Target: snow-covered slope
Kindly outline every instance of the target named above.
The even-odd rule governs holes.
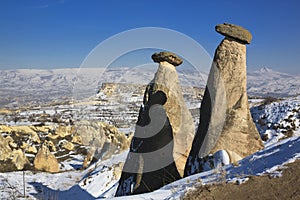
[[[266,146],[268,146],[277,142],[281,139],[292,136],[300,136],[300,96],[296,97],[290,98],[289,99],[280,101],[280,100],[271,103],[266,105],[255,106],[251,108],[252,117],[256,124],[256,126]]]
[[[164,199],[181,199],[187,191],[193,189],[197,186],[202,185],[217,183],[232,182],[240,184],[248,180],[248,177],[254,175],[260,176],[266,174],[277,177],[281,175],[280,169],[284,168],[284,165],[293,162],[298,159],[300,159],[300,137],[293,137],[275,144],[240,161],[237,166],[231,165],[226,165],[226,166],[201,173],[182,179],[165,186],[159,190],[149,193],[138,195],[133,196],[129,198],[137,200]],[[129,197],[120,197],[118,198],[111,198],[114,199],[122,199],[126,200]]]
[[[287,99],[262,106],[253,106],[251,110],[254,119],[261,135],[266,138],[264,140],[266,148],[241,160],[238,164],[232,165],[231,164],[185,178],[168,185],[154,192],[145,194],[137,195],[129,198],[136,199],[179,199],[189,190],[198,185],[223,182],[233,182],[242,183],[248,180],[248,175],[258,175],[269,174],[272,176],[280,176],[280,170],[286,164],[294,161],[300,159],[300,138],[299,134],[300,130],[300,96]],[[77,199],[113,198],[117,185],[118,177],[120,174],[121,164],[126,158],[126,152],[114,156],[109,160],[99,161],[83,171],[68,171],[57,174],[25,172],[25,180],[26,198],[22,198],[23,194],[22,172],[0,173],[0,198],[6,199],[13,195],[17,196],[21,199]],[[82,162],[81,158],[76,158],[68,165],[77,165]],[[115,199],[128,199],[128,197],[121,197]],[[290,130],[289,134],[286,134],[286,130]]]
[[[117,181],[114,177],[114,173],[111,167],[116,163],[125,159],[125,153],[115,157],[109,162],[99,163],[82,172],[78,171],[72,171],[53,175],[46,173],[40,173],[34,174],[31,172],[25,172],[26,184],[26,194],[30,197],[22,198],[22,172],[14,172],[9,174],[0,173],[0,198],[10,198],[13,192],[21,199],[62,199],[66,200],[97,199],[107,198],[118,199],[128,199],[128,197],[123,197],[113,198],[117,185]],[[177,181],[165,186],[162,188],[153,192],[139,195],[131,196],[132,199],[160,199],[181,199],[187,191],[201,185],[216,183],[233,182],[240,184],[248,180],[248,176],[255,175],[260,176],[266,174],[273,176],[280,176],[280,170],[287,164],[295,161],[300,158],[300,137],[293,137],[281,141],[270,146],[242,160],[236,165],[229,165],[194,175]]]

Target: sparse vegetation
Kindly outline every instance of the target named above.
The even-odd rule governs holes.
[[[195,189],[188,192],[183,199],[186,200],[222,200],[224,199],[229,200],[233,200],[240,199],[238,200],[257,199],[285,199],[298,200],[300,196],[300,191],[298,187],[300,183],[300,161],[296,162],[288,165],[288,166],[283,172],[283,176],[276,178],[271,178],[268,176],[250,176],[248,181],[240,185],[232,183],[225,183],[209,185],[199,186]]]
[[[10,198],[13,200],[17,200],[19,196],[20,197],[23,196],[21,192],[19,190],[18,186],[13,184],[9,182],[8,178],[4,178],[0,179],[2,184],[0,184],[0,190],[2,191],[6,191],[10,194]]]
[[[267,97],[263,100],[262,105],[268,105],[279,100],[280,99],[270,96]]]

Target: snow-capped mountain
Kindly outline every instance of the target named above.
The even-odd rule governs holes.
[[[50,102],[54,100],[62,100],[83,99],[95,95],[103,83],[120,83],[143,84],[147,84],[152,80],[157,69],[155,67],[149,68],[146,68],[72,68],[64,69],[42,70],[31,69],[9,70],[0,70],[0,91],[1,95],[0,100],[0,107],[14,104],[18,105],[29,102],[36,103]],[[207,75],[195,71],[179,69],[179,78],[183,86],[193,86],[203,88],[205,85],[207,79]]]
[[[145,84],[149,83],[152,79],[157,69],[154,65],[153,67],[119,68],[73,68],[46,70],[29,69],[11,70],[0,70],[0,107],[18,105],[25,103],[36,103],[36,104],[58,100],[62,100],[83,99],[95,95],[103,83],[122,83]],[[283,73],[274,71],[268,68],[262,68],[262,69],[248,73],[248,94],[252,96],[274,96],[279,97],[292,96],[300,93],[300,76]],[[190,69],[178,68],[179,79],[182,86],[189,86],[205,88],[207,78],[207,74],[204,74],[196,70]]]
[[[249,95],[258,96],[269,96],[282,97],[291,96],[295,95],[300,94],[300,75],[293,75],[285,73],[275,71],[271,69],[265,67],[256,71],[250,72],[248,72],[247,82],[248,84],[247,88],[248,92]]]

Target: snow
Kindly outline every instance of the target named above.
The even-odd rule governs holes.
[[[91,173],[87,172],[89,173],[83,178],[79,184],[80,187],[89,193],[96,198],[97,197],[105,197],[112,196],[114,195],[117,188],[117,184],[118,180],[114,178],[112,169],[113,165],[117,164],[121,162],[125,162],[126,157],[128,153],[127,151],[115,156],[114,156],[110,159],[103,162],[99,163],[93,165],[88,168],[88,171],[91,171]]]
[[[242,160],[236,165],[229,164],[212,170],[190,176],[167,185],[160,189],[150,193],[136,195],[129,198],[135,199],[179,199],[189,190],[194,188],[195,186],[222,182],[236,182],[241,184],[247,180],[247,176],[269,174],[276,176],[280,176],[280,169],[284,168],[285,164],[293,162],[300,158],[300,137],[296,136],[281,141],[269,146],[262,150]],[[29,195],[29,199],[37,198],[42,199],[54,198],[59,199],[100,199],[105,197],[112,199],[128,199],[128,196],[115,198],[113,196],[117,187],[117,180],[113,178],[113,171],[108,169],[115,164],[126,159],[127,152],[114,156],[109,160],[99,162],[83,171],[69,171],[57,174],[41,173],[34,173],[27,171],[25,172],[26,184],[26,194]],[[22,189],[22,172],[14,172],[10,173],[0,173],[0,188],[5,188],[5,191],[1,189],[0,198],[8,198],[11,191],[7,189],[7,182],[17,187],[17,193],[20,197],[23,194]]]
[[[241,184],[246,181],[248,176],[256,175],[271,174],[278,174],[280,169],[284,168],[284,165],[293,162],[298,159],[300,159],[300,137],[293,137],[280,142],[241,160],[237,166],[227,165],[221,168],[208,171],[190,176],[172,183],[160,189],[150,193],[132,196],[131,198],[139,200],[140,199],[179,199],[189,190],[195,188],[195,186],[215,183],[226,182],[237,182]],[[128,195],[127,197],[110,198],[113,199],[128,199]]]
[[[277,142],[286,136],[287,132],[289,132],[295,136],[300,136],[300,101],[299,96],[295,97],[289,98],[288,99],[272,103],[268,105],[252,107],[251,111],[253,119],[256,123],[257,128],[262,138],[265,138],[264,145],[268,146]]]

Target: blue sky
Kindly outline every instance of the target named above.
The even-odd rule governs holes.
[[[300,74],[300,52],[299,48],[300,22],[300,1],[296,0],[278,1],[261,1],[257,0],[249,1],[204,1],[196,0],[192,1],[166,0],[126,0],[36,0],[0,0],[0,69],[33,68],[49,69],[54,68],[78,67],[93,48],[106,39],[123,31],[135,28],[146,27],[159,27],[171,29],[182,33],[192,38],[202,45],[211,56],[223,37],[214,31],[215,25],[225,22],[237,24],[247,28],[253,34],[253,41],[247,48],[247,63],[250,71],[263,67],[267,67],[280,71]]]

